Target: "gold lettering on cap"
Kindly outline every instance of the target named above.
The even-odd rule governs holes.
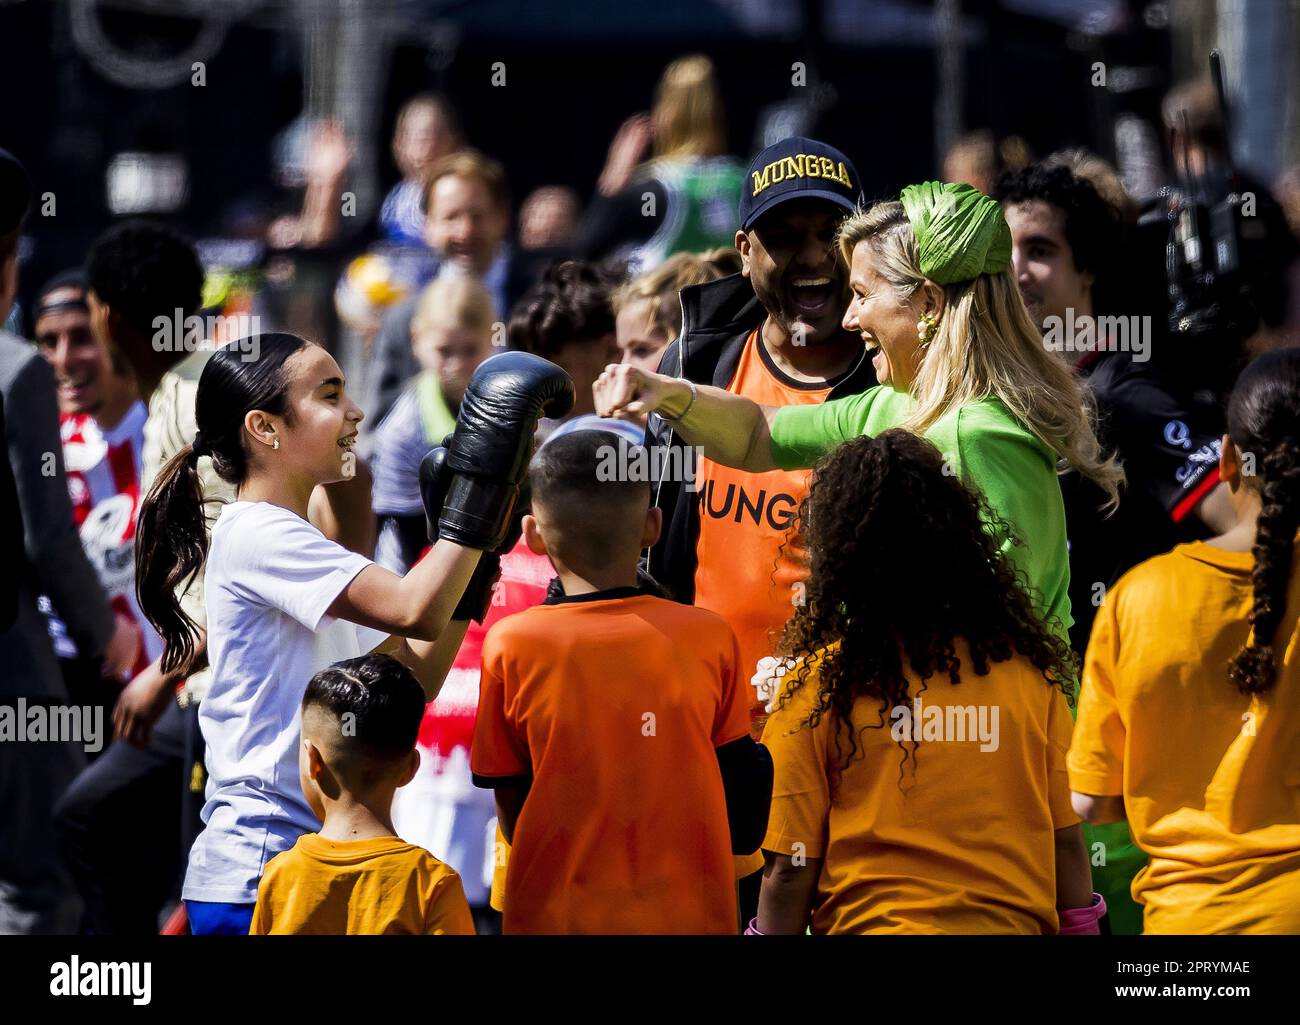
[[[751,198],[757,196],[772,185],[787,180],[806,177],[826,178],[838,182],[847,188],[853,188],[846,164],[842,162],[837,163],[829,158],[806,154],[798,154],[784,157],[767,165],[760,170],[752,172],[752,189]]]

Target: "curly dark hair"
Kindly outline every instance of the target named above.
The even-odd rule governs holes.
[[[907,667],[921,679],[923,692],[930,677],[943,672],[954,686],[963,682],[956,640],[966,641],[975,676],[987,676],[991,664],[1022,656],[1072,702],[1078,662],[1066,642],[1046,627],[1011,561],[999,548],[1014,535],[981,498],[949,471],[937,448],[909,432],[897,429],[843,443],[817,466],[808,497],[801,506],[798,542],[811,562],[804,600],[784,629],[780,649],[784,656],[800,660],[778,702],[783,707],[817,667],[820,681],[817,703],[806,722],[815,727],[828,712],[836,722],[835,746],[841,772],[860,752],[858,737],[865,729],[884,727],[890,709],[910,701]],[[879,700],[879,721],[852,728],[852,710],[859,697]],[[909,756],[907,741],[901,741],[900,780]],[[917,743],[910,752],[915,767]]]
[[[514,306],[508,326],[508,337],[511,348],[550,358],[565,345],[572,342],[594,342],[614,332],[615,328],[612,294],[619,281],[608,268],[586,261],[568,260],[551,265],[542,277]]]
[[[1121,230],[1117,213],[1100,195],[1092,184],[1063,165],[1039,162],[1020,169],[1005,171],[996,182],[993,198],[1004,204],[1016,204],[1039,200],[1058,208],[1065,214],[1064,234],[1071,248],[1075,265],[1081,271],[1088,271],[1100,279],[1106,276],[1109,264],[1113,260]]]
[[[1255,463],[1256,474],[1242,474],[1246,485],[1260,491],[1261,505],[1253,548],[1253,603],[1249,618],[1254,633],[1231,662],[1229,677],[1243,695],[1263,694],[1275,685],[1276,667],[1273,646],[1287,602],[1292,564],[1293,542],[1300,523],[1300,349],[1281,349],[1262,355],[1249,364],[1239,378],[1228,404],[1228,433],[1236,448]]]
[[[99,299],[119,314],[128,326],[141,335],[151,335],[156,317],[174,317],[178,308],[186,318],[200,309],[204,273],[193,245],[183,236],[163,224],[143,219],[132,219],[116,225],[105,232],[94,242],[88,255],[85,270],[88,285]]]

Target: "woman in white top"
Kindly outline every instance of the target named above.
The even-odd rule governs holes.
[[[183,891],[194,933],[246,932],[265,863],[319,825],[300,790],[298,778],[299,707],[307,682],[321,667],[383,647],[415,671],[431,701],[465,632],[458,603],[481,586],[491,563],[514,500],[537,418],[562,402],[567,376],[543,360],[513,353],[495,358],[500,372],[479,378],[480,415],[468,393],[469,416],[437,463],[442,478],[430,486],[431,517],[442,533],[427,557],[402,578],[327,539],[307,519],[308,502],[315,486],[346,479],[355,471],[353,447],[363,413],[347,395],[341,371],[327,351],[291,334],[264,334],[217,351],[204,368],[195,402],[199,434],[163,470],[142,509],[139,525],[137,582],[142,607],[165,641],[164,671],[186,670],[194,659],[194,626],[176,600],[177,587],[206,562],[207,647],[212,685],[199,713],[209,775],[202,831],[191,850]],[[219,476],[237,487],[237,500],[223,507],[207,548],[197,462],[206,453]]]

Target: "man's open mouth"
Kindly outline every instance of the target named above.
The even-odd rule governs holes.
[[[794,278],[788,288],[796,310],[801,314],[811,317],[818,317],[826,313],[835,299],[837,290],[836,284],[833,278],[825,276]]]

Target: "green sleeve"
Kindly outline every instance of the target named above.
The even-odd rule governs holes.
[[[1008,524],[1022,543],[1003,548],[1026,578],[1033,600],[1052,630],[1068,640],[1068,630],[1073,622],[1068,595],[1069,571],[1063,500],[1051,456],[1023,429],[984,417],[981,411],[967,407],[959,412],[956,448],[959,472],[964,482],[980,489],[993,512]]]
[[[771,456],[778,467],[784,470],[811,468],[827,453],[845,441],[865,434],[872,403],[880,389],[878,385],[862,393],[828,401],[819,404],[782,407],[777,413],[771,429]]]

